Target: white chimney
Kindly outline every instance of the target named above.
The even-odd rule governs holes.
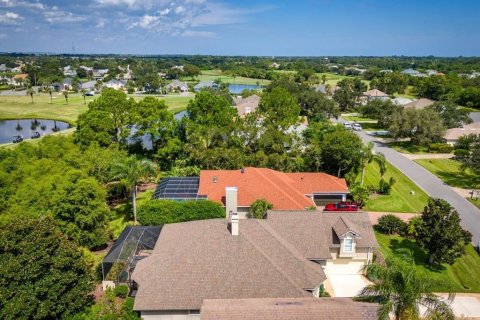
[[[226,194],[225,203],[226,215],[226,219],[230,219],[230,213],[238,214],[237,213],[237,206],[238,208],[237,201],[237,197],[238,191],[237,187],[226,187],[225,192],[226,190],[225,196]]]
[[[232,236],[238,236],[239,234],[239,218],[237,213],[232,213],[230,216],[230,229]]]

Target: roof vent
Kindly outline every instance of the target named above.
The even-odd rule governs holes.
[[[212,182],[215,183],[217,183],[218,179],[217,176],[213,176],[212,178]]]

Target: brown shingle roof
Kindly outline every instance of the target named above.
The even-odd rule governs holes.
[[[329,248],[334,247],[339,245],[338,238],[340,235],[335,234],[333,229],[340,219],[348,221],[350,226],[344,229],[351,229],[361,236],[355,240],[357,248],[366,247],[378,247],[377,243],[368,215],[363,212],[345,212],[291,211],[268,211],[267,215],[268,217],[267,221],[274,230],[289,242],[308,259],[327,259],[331,258]]]
[[[238,205],[246,207],[250,206],[255,200],[263,198],[273,204],[273,208],[277,210],[300,210],[313,206],[314,202],[306,196],[315,193],[348,193],[348,188],[344,179],[340,179],[324,173],[285,173],[265,168],[257,168],[249,167],[242,170],[202,170],[200,176],[199,195],[207,195],[210,200],[220,203],[224,203],[225,191],[225,187],[230,186],[236,186],[238,189]]]
[[[436,102],[434,101],[429,99],[423,98],[421,98],[417,100],[404,105],[404,108],[408,108],[423,109],[432,105]]]
[[[314,289],[324,281],[326,277],[320,265],[308,260],[317,258],[326,259],[332,258],[328,247],[336,246],[332,226],[341,218],[347,218],[362,235],[361,239],[357,240],[357,247],[377,246],[368,217],[365,213],[329,213],[295,211],[291,212],[268,212],[268,219],[262,220],[247,219],[239,221],[239,236],[231,236],[224,219],[214,219],[164,225],[152,255],[138,263],[132,277],[139,285],[134,306],[134,310],[195,310],[200,309],[203,299],[279,298],[284,297],[296,298],[313,296],[305,289]]]
[[[347,298],[278,298],[276,299],[246,299],[224,300],[204,300],[201,311],[201,320],[293,320],[297,319],[326,320],[369,320],[378,319],[377,313],[379,308],[378,304],[359,302],[355,302]]]
[[[444,135],[444,139],[449,140],[458,140],[461,136],[473,134],[480,134],[480,123],[476,122],[471,124],[465,125],[461,128],[456,128],[448,129]]]
[[[364,96],[371,97],[388,97],[388,94],[385,93],[377,89],[373,89],[368,91],[367,91],[363,93]]]
[[[132,277],[140,285],[135,301],[134,310],[171,310],[200,309],[203,299],[255,298],[276,297],[307,297],[312,295],[304,289],[313,289],[320,285],[326,278],[321,266],[305,259],[298,251],[275,233],[264,220],[241,220],[239,236],[232,236],[227,228],[227,223],[223,218],[165,225],[152,255],[138,263]]]

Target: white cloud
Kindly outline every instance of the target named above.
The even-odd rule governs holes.
[[[166,9],[159,11],[159,13],[161,16],[166,15],[171,11],[169,8],[166,8]]]
[[[186,8],[182,6],[179,6],[175,8],[175,13],[177,14],[181,14],[185,12],[186,12]]]
[[[80,15],[76,15],[71,12],[67,12],[60,10],[56,7],[54,6],[51,10],[43,12],[43,15],[46,21],[52,24],[57,23],[71,23],[83,21],[87,19],[87,17],[85,16]]]
[[[2,14],[0,14],[0,23],[3,24],[17,25],[18,24],[23,20],[23,17],[16,13],[12,12],[6,12]]]
[[[207,38],[216,38],[217,36],[217,34],[213,32],[205,31],[186,30],[180,34],[183,37],[188,37]]]
[[[155,27],[158,23],[160,19],[160,17],[158,16],[144,15],[140,20],[132,25],[132,27],[137,26],[138,26],[145,29],[149,29]]]
[[[21,7],[26,8],[43,10],[46,6],[43,4],[37,1],[36,2],[32,2],[21,0],[0,0],[0,6],[9,7],[14,7],[18,8]]]

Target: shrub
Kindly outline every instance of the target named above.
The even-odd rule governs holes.
[[[379,232],[389,235],[394,234],[403,234],[407,227],[406,223],[396,216],[391,214],[390,214],[382,216],[378,221],[377,228]]]
[[[138,220],[143,225],[157,225],[198,220],[218,218],[225,218],[225,210],[218,204],[208,200],[190,201],[180,202],[168,200],[153,200],[144,204],[138,208]]]
[[[385,180],[382,177],[379,182],[379,183],[378,187],[377,192],[382,195],[386,195],[390,194],[391,188],[391,187],[390,183]]]
[[[451,153],[453,150],[453,146],[450,145],[445,143],[432,143],[430,144],[429,145],[429,151],[435,153]]]
[[[470,152],[468,150],[464,149],[457,149],[453,151],[455,152],[454,153],[455,159],[459,160],[463,160],[466,159],[470,156]]]
[[[262,219],[268,210],[273,208],[273,205],[265,200],[266,199],[256,199],[252,204],[250,208],[247,216],[250,218]]]
[[[115,296],[121,298],[126,298],[128,294],[129,290],[128,286],[122,285],[118,285],[120,286],[116,286],[113,291],[114,291]]]

